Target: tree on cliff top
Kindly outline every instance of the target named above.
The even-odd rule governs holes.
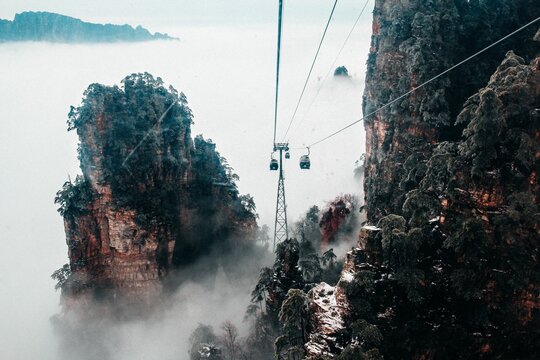
[[[275,347],[277,359],[282,358],[282,354],[287,354],[288,358],[297,359],[303,358],[304,351],[302,346],[307,341],[306,334],[306,327],[308,323],[307,314],[309,299],[307,295],[302,290],[296,289],[290,289],[281,307],[279,314],[279,320],[286,334],[276,339]]]
[[[101,203],[96,206],[111,206],[114,210],[121,209],[134,210],[134,220],[141,229],[157,233],[156,256],[160,275],[165,275],[170,270],[189,265],[214,251],[222,253],[253,251],[257,215],[254,200],[248,195],[240,196],[236,184],[238,177],[211,140],[198,136],[192,139],[191,132],[193,117],[184,94],[164,85],[163,80],[148,73],[131,74],[123,79],[120,86],[90,85],[85,92],[80,106],[71,108],[67,123],[69,131],[76,131],[79,138],[78,154],[83,175],[72,184],[68,182],[58,194],[56,200],[65,219],[76,219],[103,198],[107,198],[106,204]],[[207,269],[216,270],[222,258],[208,255]],[[87,235],[81,234],[77,251],[84,258]]]
[[[121,205],[138,209],[149,218],[156,217],[172,223],[178,206],[181,186],[189,185],[194,195],[210,194],[210,190],[216,190],[224,204],[231,204],[238,217],[256,219],[255,204],[249,195],[239,197],[236,182],[238,178],[225,158],[218,153],[214,142],[199,135],[192,141],[190,127],[193,122],[193,116],[185,95],[171,87],[165,88],[163,80],[148,73],[141,73],[128,76],[122,80],[122,87],[91,84],[85,92],[81,106],[71,108],[68,121],[68,130],[76,130],[81,140],[79,147],[79,157],[85,180],[93,176],[96,168],[102,170],[101,179],[94,179],[110,185],[116,201]],[[63,196],[57,201],[65,201]]]
[[[95,195],[91,187],[88,183],[82,176],[78,175],[75,180],[75,182],[68,181],[64,183],[62,189],[57,192],[54,200],[55,204],[59,205],[58,211],[62,216],[69,217],[86,213],[88,211],[87,206],[92,200]]]
[[[102,181],[110,185],[117,201],[122,205],[143,210],[144,214],[165,218],[171,213],[170,203],[167,199],[173,198],[187,170],[185,153],[191,141],[189,137],[193,118],[184,94],[178,92],[173,88],[166,89],[161,78],[155,78],[149,73],[131,75],[122,80],[123,87],[92,84],[85,92],[82,105],[76,108],[72,107],[68,118],[68,130],[76,130],[81,141],[79,145],[79,157],[84,176],[87,180],[94,175],[93,169],[102,169]]]
[[[343,77],[347,78],[350,77],[349,72],[348,74],[348,69],[344,66],[340,66],[335,69],[334,74],[335,77]]]

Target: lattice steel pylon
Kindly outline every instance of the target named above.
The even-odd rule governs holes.
[[[279,143],[274,145],[274,151],[279,151],[279,175],[277,197],[275,220],[274,242],[273,247],[275,252],[277,243],[281,242],[288,239],[287,212],[287,208],[285,194],[284,176],[283,163],[283,151],[289,151],[288,143]]]

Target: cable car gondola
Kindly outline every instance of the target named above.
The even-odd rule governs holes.
[[[269,168],[273,171],[278,170],[279,166],[278,161],[276,159],[272,158],[271,159]]]
[[[308,155],[302,155],[300,159],[300,168],[303,169],[310,169],[310,159]]]
[[[290,153],[287,151],[285,154],[285,159],[290,159]]]
[[[300,169],[304,169],[306,170],[310,169],[310,165],[311,165],[309,156],[310,152],[309,147],[308,149],[308,154],[306,155],[302,155],[300,158]]]

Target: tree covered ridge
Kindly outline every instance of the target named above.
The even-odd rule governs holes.
[[[375,4],[372,41],[369,57],[363,108],[366,115],[510,33],[534,19],[540,12],[539,2],[527,0],[513,1],[500,0],[492,1],[474,0],[415,1],[407,2],[377,0]],[[365,186],[367,212],[370,219],[374,223],[383,216],[399,212],[405,200],[405,195],[422,176],[422,164],[428,160],[439,142],[460,140],[465,125],[455,121],[468,98],[485,86],[505,56],[506,52],[512,50],[529,62],[540,52],[540,43],[532,40],[538,28],[533,25],[474,58],[453,71],[435,80],[365,120],[365,128],[374,134],[367,139],[367,150]],[[385,171],[395,164],[404,164],[393,171]]]
[[[428,160],[411,157],[407,166],[416,170],[406,178],[408,190],[401,211],[380,218],[373,226],[364,227],[360,232],[359,247],[351,251],[336,289],[345,293],[346,301],[339,304],[346,308],[344,328],[336,327],[331,344],[313,328],[316,320],[310,312],[313,296],[304,282],[289,283],[295,279],[301,279],[300,274],[282,269],[302,269],[291,265],[299,258],[300,246],[292,240],[279,245],[274,271],[262,271],[260,284],[279,284],[281,304],[279,315],[281,326],[275,345],[276,358],[285,359],[435,359],[535,359],[540,351],[540,273],[539,254],[540,217],[538,173],[540,169],[540,116],[540,57],[529,63],[510,51],[485,86],[467,100],[457,120],[464,129],[461,140],[438,142]],[[308,349],[314,341],[322,350]]]
[[[85,93],[82,105],[77,108],[72,107],[68,122],[68,130],[76,130],[81,140],[78,151],[82,170],[86,180],[96,189],[103,185],[109,185],[117,203],[124,206],[144,209],[141,215],[157,215],[167,217],[172,215],[167,206],[162,203],[170,196],[178,196],[178,187],[188,172],[190,164],[187,154],[193,147],[190,135],[190,125],[192,121],[192,115],[184,95],[178,93],[173,89],[165,89],[160,78],[155,79],[149,74],[134,74],[122,80],[123,88],[116,86],[110,87],[99,84],[91,84]]]
[[[133,236],[119,234],[133,246],[148,246],[164,275],[171,269],[186,266],[212,251],[230,251],[234,248],[245,247],[256,230],[256,209],[252,196],[239,194],[236,184],[238,177],[225,158],[217,152],[215,144],[199,135],[192,139],[191,135],[192,113],[185,96],[171,87],[166,88],[162,80],[147,73],[129,75],[123,79],[120,86],[91,85],[86,89],[81,106],[71,108],[67,122],[69,131],[76,131],[79,137],[78,155],[82,172],[74,181],[67,181],[54,199],[66,222],[72,270],[86,271],[89,257],[106,250],[92,250],[94,246],[100,247],[108,239],[102,239],[102,235],[111,221],[122,221],[118,226],[125,226],[125,220],[108,217],[108,221],[102,219],[104,211],[130,218],[134,215]],[[93,238],[100,239],[96,245],[88,246]],[[150,237],[159,244],[147,244]],[[210,269],[218,265],[208,264]]]
[[[215,144],[199,135],[192,141],[190,126],[193,122],[193,116],[185,95],[170,87],[166,90],[161,79],[146,73],[131,75],[122,80],[122,87],[93,84],[87,89],[81,106],[71,108],[68,121],[68,130],[77,132],[81,141],[78,148],[83,178],[78,178],[73,185],[78,188],[86,186],[99,191],[103,185],[109,185],[118,205],[144,209],[146,215],[170,216],[169,204],[163,202],[178,197],[182,186],[187,186],[193,192],[208,194],[215,191],[228,200],[240,202],[243,206],[234,208],[241,215],[243,210],[253,214],[254,205],[251,199],[239,195],[236,184],[238,177],[225,158],[215,150]],[[65,193],[64,200],[78,196]],[[60,210],[65,213],[68,203]],[[250,202],[251,210],[246,204]]]
[[[175,39],[165,34],[158,33],[152,34],[146,29],[140,26],[134,28],[128,25],[98,24],[90,23],[71,17],[54,13],[46,12],[35,12],[27,11],[15,15],[14,21],[0,19],[0,42],[17,41],[43,41],[69,43],[91,42],[114,42],[127,41],[129,42],[159,40],[159,39],[168,40]]]
[[[372,199],[371,210],[385,206],[385,211],[371,211],[370,220],[378,226],[370,230],[363,241],[366,245],[355,256],[357,263],[354,279],[344,285],[351,307],[348,323],[353,325],[349,343],[338,359],[375,359],[382,356],[386,359],[448,359],[463,358],[500,359],[534,359],[539,352],[540,298],[540,273],[539,258],[540,218],[538,173],[540,169],[539,109],[540,105],[540,58],[532,56],[534,46],[525,49],[528,61],[509,51],[486,83],[470,97],[456,116],[452,116],[453,131],[462,129],[459,137],[432,134],[429,145],[423,145],[411,138],[396,133],[409,147],[397,148],[387,147],[384,161],[370,160],[380,173],[373,173],[366,183]],[[390,178],[401,179],[389,207],[369,184]],[[368,336],[354,330],[357,324],[374,326],[380,334],[378,343],[371,344]],[[382,119],[393,122],[407,121],[408,113],[402,110]],[[384,167],[404,161],[402,169]],[[460,81],[448,83],[450,91],[460,85]],[[413,116],[408,121],[424,121]]]
[[[539,264],[540,212],[539,203],[540,135],[540,46],[532,40],[538,29],[531,27],[467,64],[366,121],[368,149],[365,186],[369,225],[361,230],[358,248],[350,252],[336,290],[346,294],[345,326],[334,333],[331,344],[314,328],[315,320],[309,310],[312,303],[310,279],[302,272],[301,243],[291,239],[279,245],[273,269],[263,269],[254,294],[254,301],[266,300],[266,313],[254,306],[250,310],[264,314],[253,324],[264,330],[264,324],[274,323],[275,353],[277,359],[310,359],[535,359],[540,351],[540,268]],[[373,41],[369,59],[364,114],[372,111],[540,15],[539,3],[530,1],[381,1],[376,1]],[[260,329],[254,333],[269,333]]]

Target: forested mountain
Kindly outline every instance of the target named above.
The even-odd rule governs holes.
[[[275,355],[278,359],[535,359],[540,352],[540,272],[539,259],[540,219],[538,174],[540,169],[540,46],[536,23],[445,76],[441,77],[365,120],[366,137],[365,194],[366,224],[360,231],[356,247],[347,253],[337,283],[316,283],[302,272],[301,246],[293,239],[279,245],[274,269],[261,273],[260,292],[267,305],[258,321],[276,331]],[[536,1],[467,1],[463,0],[419,1],[376,0],[374,9],[373,30],[364,97],[364,114],[368,114],[534,19],[540,15],[540,4]]]
[[[128,42],[158,40],[163,39],[165,40],[174,39],[166,34],[157,33],[152,34],[146,29],[140,26],[134,28],[129,25],[116,25],[108,24],[104,25],[85,22],[75,18],[54,13],[44,12],[24,12],[16,15],[13,21],[0,19],[0,42],[23,41],[42,41],[66,43],[118,42]]]
[[[224,322],[219,336],[209,324],[194,326],[188,353],[191,360],[279,360],[536,359],[540,351],[540,183],[540,34],[538,22],[423,87],[416,87],[539,16],[540,2],[531,0],[409,0],[375,0],[363,108],[366,115],[413,89],[406,97],[365,119],[366,143],[364,182],[364,200],[342,194],[322,208],[313,205],[291,228],[290,238],[276,245],[274,263],[261,269],[244,319],[250,330],[241,338],[236,327],[242,319]],[[238,268],[262,249],[251,246],[255,237],[267,242],[270,237],[257,227],[254,200],[238,193],[234,172],[209,139],[191,136],[192,115],[185,96],[148,74],[134,74],[125,78],[121,87],[93,84],[86,91],[82,105],[72,109],[67,126],[78,133],[82,176],[66,182],[55,198],[64,219],[70,263],[55,272],[65,311],[98,303],[98,312],[130,317],[167,299],[183,278],[173,276],[200,259],[206,271],[224,266],[220,259],[232,253]],[[350,144],[352,152],[360,145]]]
[[[122,87],[93,84],[86,90],[82,105],[71,109],[67,128],[77,132],[80,141],[78,150],[82,175],[66,182],[57,195],[56,202],[64,219],[70,263],[53,275],[59,281],[66,310],[97,300],[113,307],[119,305],[119,313],[152,308],[162,297],[165,279],[169,287],[176,285],[172,274],[214,251],[221,254],[248,251],[254,239],[257,225],[253,200],[248,195],[240,196],[235,183],[237,176],[215,149],[215,144],[201,136],[191,137],[192,114],[185,96],[172,88],[165,88],[161,79],[148,74],[134,74],[122,80]],[[209,258],[205,263],[206,271],[216,270],[221,259]]]

